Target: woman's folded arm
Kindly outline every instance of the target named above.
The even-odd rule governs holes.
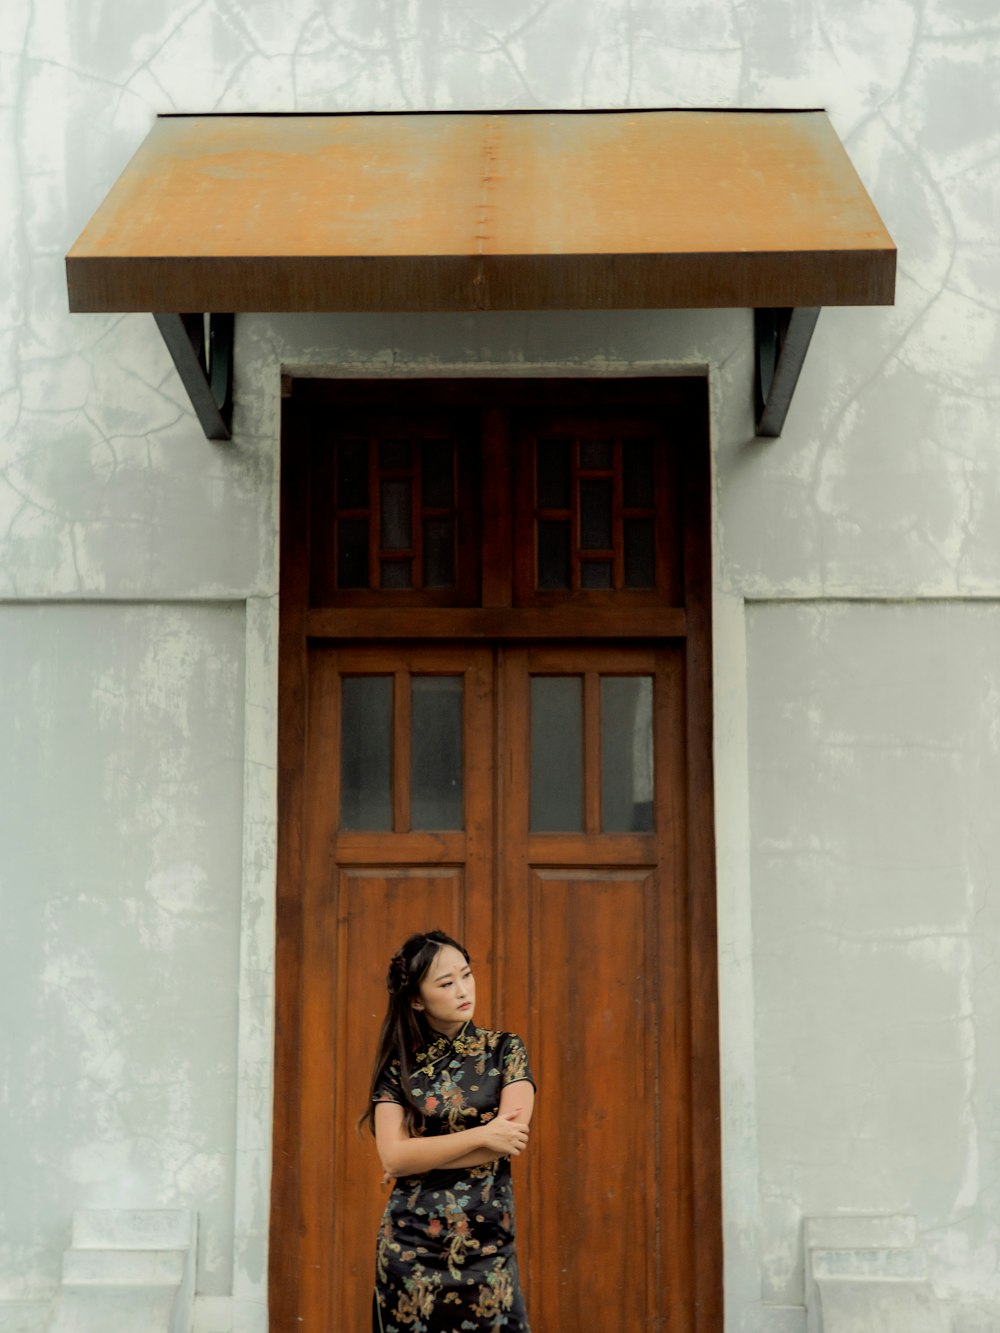
[[[386,1175],[395,1177],[424,1174],[433,1170],[459,1166],[479,1166],[502,1156],[518,1156],[527,1144],[528,1128],[533,1102],[533,1089],[529,1083],[516,1083],[503,1090],[498,1115],[491,1121],[472,1128],[435,1136],[410,1136],[405,1129],[403,1107],[396,1102],[379,1102],[375,1108],[375,1143]],[[525,1087],[531,1096],[524,1095]],[[522,1090],[515,1096],[514,1089]]]

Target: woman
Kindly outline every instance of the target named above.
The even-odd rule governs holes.
[[[361,1120],[373,1130],[384,1172],[396,1181],[384,1213],[377,1248],[372,1333],[529,1333],[514,1247],[514,1212],[509,1159],[526,1149],[534,1100],[534,1084],[522,1041],[515,1035],[474,1026],[475,984],[465,947],[439,930],[411,936],[392,958],[387,977],[389,1000],[373,1071],[370,1106]]]

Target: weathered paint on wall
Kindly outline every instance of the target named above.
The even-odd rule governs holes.
[[[183,1193],[209,1221],[198,1316],[200,1333],[264,1330],[272,1027],[276,439],[280,369],[317,373],[609,373],[695,366],[711,373],[717,474],[717,776],[725,1145],[727,1330],[801,1330],[800,1216],[809,1209],[907,1208],[917,1211],[939,1291],[954,1298],[958,1333],[981,1333],[1000,1324],[1000,1216],[991,1148],[996,1006],[989,973],[999,929],[991,905],[995,606],[946,602],[1000,594],[1000,455],[998,449],[1000,22],[985,0],[652,6],[634,0],[290,2],[10,0],[0,21],[0,254],[0,644],[0,670],[13,673],[0,726],[28,767],[0,764],[2,790],[20,813],[0,864],[4,934],[3,1011],[21,1014],[2,1085],[26,1137],[0,1207],[0,1299],[49,1293],[74,1205],[173,1202]],[[752,440],[750,319],[744,313],[240,320],[235,443],[205,443],[149,318],[67,317],[62,256],[159,111],[621,106],[826,106],[901,250],[896,309],[824,311],[782,440]],[[214,988],[220,1022],[184,1049],[142,1042],[142,1021],[158,1018],[141,978],[158,979],[184,1032],[193,978]],[[84,757],[109,772],[79,799],[66,768]],[[82,1112],[55,1066],[64,1055],[82,1089]],[[201,681],[213,678],[219,708],[200,711]],[[64,840],[31,841],[58,814]],[[808,605],[749,605],[743,599],[807,599]]]
[[[0,606],[0,825],[4,1019],[0,1029],[6,1121],[0,1144],[0,1295],[12,1298],[37,1296],[56,1282],[74,1207],[186,1206],[196,1198],[203,1227],[200,1267],[205,1291],[228,1292],[231,1283],[233,1158],[243,761],[243,607],[111,604]]]
[[[1000,788],[1000,616],[992,603],[852,604],[826,603],[754,605],[749,614],[749,732],[760,1177],[768,1249],[765,1292],[787,1304],[799,1299],[803,1285],[795,1224],[802,1212],[822,1215],[845,1207],[877,1213],[915,1211],[941,1286],[961,1290],[973,1273],[980,1296],[996,1302],[1000,1294],[995,1264],[1000,1228],[996,1207],[1000,1058],[1000,976],[995,965],[1000,923],[995,887],[1000,870],[1000,834],[995,797]]]

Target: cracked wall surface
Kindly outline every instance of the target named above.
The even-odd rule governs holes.
[[[277,433],[280,371],[374,374],[620,372],[695,367],[710,374],[716,471],[717,784],[725,1161],[727,1330],[801,1330],[801,1214],[814,1209],[890,1208],[916,1211],[939,1292],[953,1299],[957,1333],[1000,1326],[1000,1206],[994,1157],[998,1019],[992,974],[1000,924],[993,909],[997,619],[1000,590],[1000,241],[1000,15],[993,0],[771,0],[671,6],[639,0],[289,0],[281,5],[233,0],[7,0],[0,15],[0,663],[6,689],[0,778],[11,835],[0,862],[2,1012],[21,1014],[0,1077],[24,1141],[0,1202],[0,1329],[50,1292],[72,1208],[147,1188],[141,1203],[191,1203],[208,1221],[200,1275],[199,1333],[264,1330],[272,1039]],[[205,442],[149,316],[67,316],[63,256],[159,112],[616,107],[825,107],[901,251],[893,310],[824,310],[781,440],[752,439],[750,319],[747,312],[238,320],[235,441]],[[192,978],[209,987],[217,1020],[184,1055]],[[84,762],[119,774],[88,786],[69,778]],[[139,982],[152,975],[161,988],[155,1013]]]
[[[0,826],[4,1020],[0,1027],[0,1055],[6,1111],[0,1145],[0,1297],[30,1299],[55,1284],[74,1208],[183,1206],[196,1195],[202,1224],[200,1268],[205,1291],[229,1292],[232,1279],[233,1111],[235,1092],[243,757],[243,606],[7,604],[0,608]]]
[[[994,799],[1000,787],[1000,615],[992,603],[838,604],[754,605],[749,616],[749,729],[760,1177],[766,1231],[771,1235],[765,1285],[771,1300],[792,1304],[803,1288],[795,1224],[801,1213],[824,1215],[849,1206],[865,1213],[915,1212],[940,1288],[961,1289],[973,1275],[981,1297],[998,1298],[998,1089],[1000,1085],[1000,896],[1000,832]]]

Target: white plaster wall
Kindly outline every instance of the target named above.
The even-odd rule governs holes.
[[[727,1330],[800,1329],[799,1217],[810,1208],[909,1207],[919,1213],[941,1291],[961,1299],[962,1333],[1000,1327],[990,1097],[995,1095],[988,971],[998,927],[985,903],[989,808],[996,782],[977,720],[991,716],[992,607],[946,601],[1000,595],[999,413],[1000,16],[992,0],[776,0],[672,6],[629,0],[288,0],[280,6],[258,0],[8,0],[0,9],[0,598],[0,633],[25,704],[0,720],[39,738],[29,782],[0,760],[0,783],[24,809],[11,854],[0,852],[5,933],[0,986],[17,986],[18,1050],[82,1051],[71,1006],[56,1012],[29,966],[27,940],[67,969],[102,916],[168,871],[192,837],[180,788],[158,775],[148,789],[118,788],[98,838],[76,813],[79,849],[32,867],[27,830],[51,819],[69,747],[134,772],[166,752],[197,788],[207,745],[227,750],[198,808],[230,813],[197,829],[198,862],[215,865],[206,894],[177,904],[175,940],[149,946],[137,930],[97,971],[122,1007],[146,962],[172,985],[181,1027],[192,964],[180,943],[208,933],[231,966],[225,995],[240,1008],[202,1040],[181,1085],[206,1156],[185,1196],[212,1219],[200,1277],[200,1333],[264,1330],[272,1026],[276,439],[280,369],[381,374],[653,371],[693,364],[711,371],[717,475],[717,778],[725,1142]],[[159,111],[624,106],[826,106],[901,249],[896,309],[824,312],[782,440],[751,439],[749,317],[739,314],[239,320],[236,440],[224,446],[202,439],[150,318],[67,316],[62,256]],[[0,1296],[47,1294],[71,1208],[94,1200],[69,1167],[103,1132],[161,1194],[155,1200],[118,1197],[109,1166],[100,1202],[172,1202],[181,1193],[168,1168],[176,1118],[168,1098],[145,1104],[141,1125],[92,1098],[78,1120],[54,1074],[40,1086],[49,1111],[36,1118],[10,1056],[0,1085],[25,1134],[25,1158],[57,1164],[33,1175],[19,1167],[0,1203]],[[827,999],[842,955],[829,948],[831,864],[838,849],[853,903],[862,882],[886,918],[863,917],[852,965],[867,981],[873,1019],[861,1033]],[[907,899],[903,859],[870,864],[878,843],[868,813],[878,805],[897,811],[896,833],[931,806],[952,859],[919,866],[919,897]],[[232,672],[226,703],[199,727],[172,724],[198,708],[200,668]],[[891,1147],[876,1181],[843,1168],[855,1129]],[[81,887],[62,934],[39,915],[73,866]],[[102,732],[100,678],[112,671],[133,726]],[[869,751],[872,680],[897,682],[885,709],[882,765]],[[918,1013],[926,1017],[936,1094],[918,1106],[904,1092],[920,1086]],[[954,647],[928,676],[905,674],[897,645]],[[820,849],[792,890],[775,838],[795,849],[815,835]],[[783,767],[830,808],[784,807]],[[167,807],[160,840],[142,824],[152,791]],[[108,1034],[126,1049],[138,1029],[124,1013]],[[788,685],[787,707],[810,721],[797,729],[782,714],[775,681]],[[863,1076],[868,1120],[854,1113],[850,1080]],[[898,985],[914,987],[914,1018],[895,1009]],[[792,1014],[781,1003],[789,972],[802,980]],[[787,932],[779,904],[792,894],[800,930]],[[155,1075],[170,1062],[167,1046],[141,1055]],[[118,828],[136,829],[142,852],[125,851]],[[933,765],[936,744],[954,749],[954,767]],[[822,599],[884,599],[853,611]],[[32,671],[45,677],[42,696],[24,694]],[[808,600],[750,609],[745,598]],[[829,679],[828,697],[812,700],[811,678]],[[923,951],[907,940],[915,926],[929,927]],[[157,635],[175,645],[147,665]],[[58,715],[61,746],[41,744]],[[898,1037],[900,1061],[876,1061]],[[980,813],[960,823],[963,798]]]
[[[754,605],[749,616],[749,733],[760,1179],[768,1250],[764,1292],[776,1302],[801,1300],[802,1276],[796,1229],[801,1212],[915,1212],[940,1291],[976,1289],[981,1298],[998,1302],[1000,1053],[1000,975],[996,966],[1000,931],[1000,824],[995,813],[1000,781],[1000,613],[993,603],[815,603]]]
[[[229,1292],[232,1278],[238,940],[242,822],[244,614],[240,606],[6,604],[0,607],[0,950],[0,1070],[6,1111],[0,1149],[0,1299],[44,1296],[57,1280],[73,1209],[81,1207],[198,1206],[202,1225],[200,1272],[204,1291]]]

